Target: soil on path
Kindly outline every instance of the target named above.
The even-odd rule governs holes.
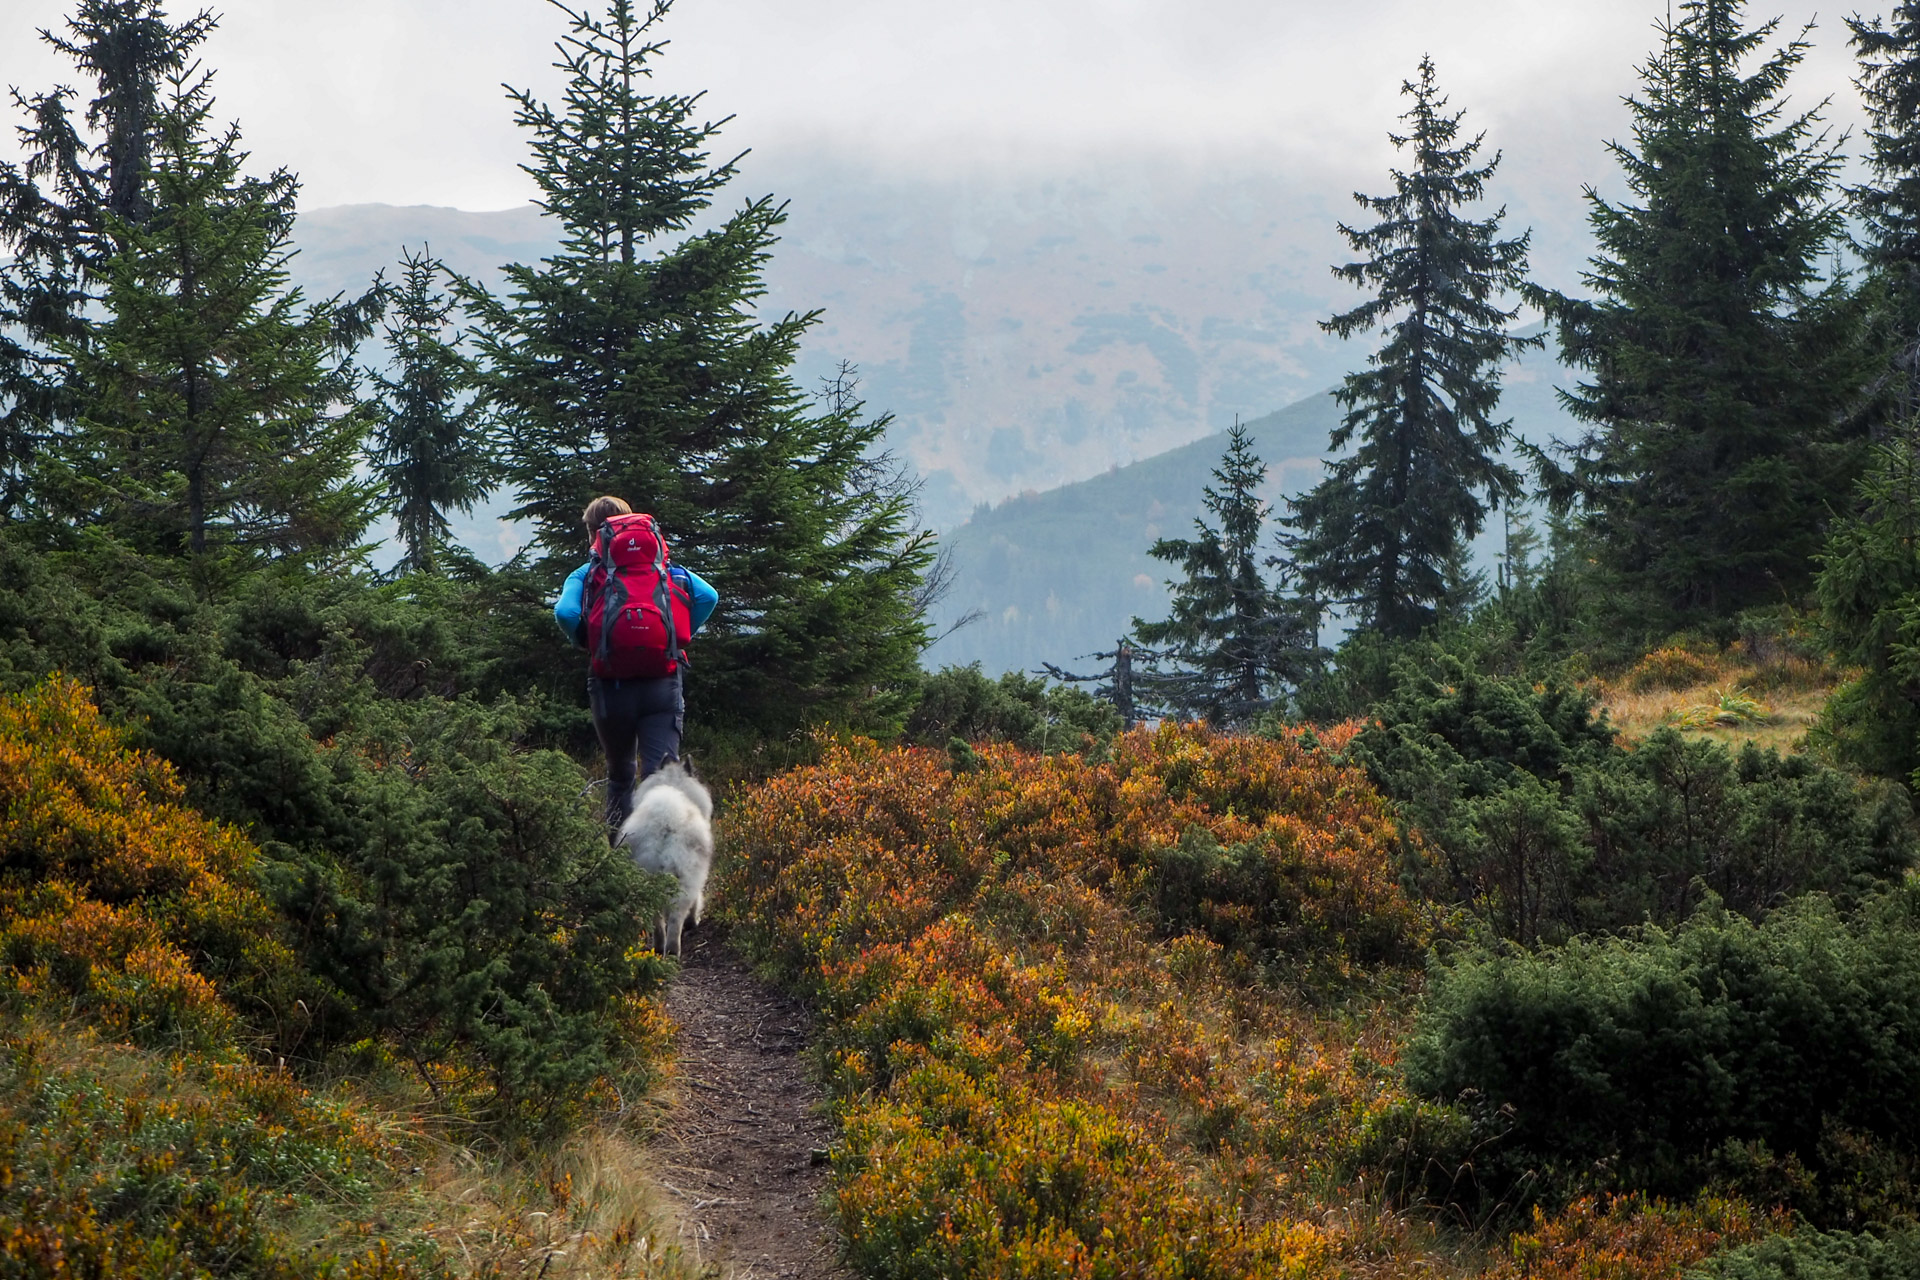
[[[688,936],[682,969],[666,995],[669,1012],[679,1026],[674,1105],[654,1146],[663,1159],[657,1181],[678,1199],[680,1230],[686,1252],[725,1280],[840,1280],[848,1274],[836,1265],[836,1244],[822,1212],[829,1172],[820,1157],[834,1135],[819,1109],[820,1093],[807,1076],[802,1055],[810,1027],[805,1007],[760,983],[709,927]]]

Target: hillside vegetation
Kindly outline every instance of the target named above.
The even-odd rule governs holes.
[[[836,1208],[849,1257],[864,1274],[895,1276],[1317,1276],[1326,1274],[1669,1277],[1730,1247],[1791,1227],[1785,1216],[1692,1184],[1668,1202],[1635,1191],[1638,1171],[1581,1164],[1579,1148],[1549,1142],[1576,1166],[1540,1167],[1515,1123],[1557,1124],[1533,1097],[1454,1107],[1436,1064],[1492,1081],[1448,1041],[1506,960],[1472,959],[1423,1004],[1420,955],[1464,926],[1446,905],[1407,894],[1399,873],[1427,856],[1355,766],[1340,762],[1356,728],[1255,739],[1170,727],[1127,735],[1092,757],[980,748],[959,768],[946,753],[853,742],[741,799],[726,823],[733,856],[721,898],[739,941],[817,998],[826,1021],[818,1051],[844,1135],[835,1153]],[[1496,1249],[1462,1238],[1458,1223],[1490,1225],[1527,1202],[1535,1205]],[[1809,1121],[1841,1103],[1809,1076]],[[1680,1071],[1699,1047],[1682,1040],[1654,1057]],[[1553,1050],[1531,1033],[1486,1042]],[[1900,1039],[1899,1060],[1920,1064],[1919,1045]],[[1632,1125],[1601,1107],[1588,1124]],[[1691,1102],[1654,1086],[1682,1114]]]
[[[701,1275],[701,1221],[655,1210],[665,1152],[675,1009],[714,991],[688,1062],[751,1062],[733,1081],[685,1080],[738,1108],[678,1150],[748,1221],[829,1175],[842,1264],[867,1280],[1413,1280],[1875,1280],[1912,1273],[1920,1233],[1920,415],[1920,3],[1849,22],[1871,119],[1869,186],[1843,189],[1840,140],[1785,96],[1807,48],[1723,0],[1680,3],[1639,75],[1620,203],[1592,191],[1591,297],[1542,289],[1497,199],[1500,161],[1421,60],[1390,138],[1401,159],[1341,233],[1349,304],[1322,327],[1379,343],[1326,400],[1233,431],[1207,475],[1199,453],[981,515],[1006,536],[967,591],[1024,645],[1005,670],[924,667],[948,570],[850,366],[812,395],[795,374],[816,311],[761,311],[786,206],[723,196],[738,174],[697,96],[652,93],[664,5],[559,10],[561,97],[509,90],[555,247],[476,277],[406,246],[395,279],[313,300],[289,283],[298,179],[254,171],[198,54],[216,19],[167,15],[155,0],[80,0],[58,47],[99,95],[20,94],[29,161],[0,167],[0,1272],[12,1277]],[[672,885],[634,865],[606,779],[628,750],[552,606],[616,495],[644,508],[720,599],[659,697],[718,793],[721,850],[693,974],[645,941]],[[1076,657],[1058,613],[1124,607],[1134,554],[1164,567],[1167,615],[1135,619],[1104,676],[1048,682],[1032,666]],[[1502,415],[1503,371],[1546,336],[1520,330],[1523,303],[1548,315],[1578,435],[1545,448]],[[491,493],[511,500],[533,543],[505,566],[483,565],[448,536]],[[1334,460],[1283,509],[1259,449]],[[808,1097],[791,1045],[808,1036],[832,1139],[798,1125]],[[825,1271],[806,1220],[783,1223],[781,1257]],[[635,632],[671,610],[664,581],[626,599]],[[1086,328],[1089,345],[1158,339],[1140,317]],[[385,572],[365,540],[383,519],[405,545]],[[1856,229],[1863,270],[1837,269]]]
[[[953,559],[953,585],[935,617],[936,634],[978,609],[981,618],[944,637],[928,651],[928,663],[962,665],[977,661],[988,671],[1038,669],[1043,661],[1079,671],[1083,655],[1110,648],[1116,637],[1131,633],[1134,617],[1155,617],[1166,609],[1168,566],[1147,555],[1156,538],[1187,536],[1212,469],[1227,443],[1222,431],[1083,480],[981,506],[947,536]],[[1317,478],[1342,411],[1331,393],[1315,395],[1244,423],[1251,442],[1272,467],[1259,496],[1275,510]],[[1540,445],[1571,433],[1572,424],[1553,391],[1570,378],[1549,350],[1527,351],[1504,372],[1508,390],[1503,402],[1521,439]],[[1490,537],[1475,546],[1475,556],[1486,566],[1504,549]]]
[[[531,1158],[513,1158],[447,1114],[467,1089],[459,1056],[415,1060],[399,1038],[374,1036],[335,1048],[324,1071],[289,1071],[287,1055],[311,1050],[315,1010],[340,995],[300,960],[265,891],[269,864],[241,833],[182,806],[183,784],[167,762],[127,747],[74,683],[55,680],[0,701],[0,1259],[12,1275],[429,1277],[455,1274],[672,1275],[678,1250],[664,1248],[631,1136],[590,1129]],[[629,1075],[643,1080],[664,1046],[661,1015],[636,992],[620,1023]],[[442,1081],[431,1093],[415,1071]]]

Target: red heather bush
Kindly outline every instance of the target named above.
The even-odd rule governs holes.
[[[1303,1277],[1327,1274],[1334,1251],[1324,1231],[1305,1224],[1255,1224],[1194,1194],[1155,1140],[1107,1108],[1083,1099],[1059,1097],[1000,1077],[982,1081],[963,1069],[930,1059],[901,1079],[889,1098],[850,1108],[845,1134],[849,1156],[840,1162],[840,1214],[850,1259],[866,1275],[895,1277],[1220,1277]]]
[[[1197,726],[1169,726],[1122,736],[1106,761],[1032,755],[1004,745],[979,748],[977,768],[955,774],[945,753],[922,749],[883,749],[865,741],[831,749],[822,764],[781,775],[742,797],[729,816],[726,839],[733,858],[721,895],[753,944],[798,976],[872,946],[909,941],[946,913],[969,904],[984,887],[1031,869],[1049,880],[1073,879],[1124,903],[1152,910],[1169,878],[1179,879],[1191,917],[1156,920],[1165,933],[1194,922],[1225,945],[1304,958],[1315,952],[1361,963],[1412,961],[1426,940],[1422,916],[1397,883],[1400,840],[1391,812],[1362,775],[1293,737],[1280,741],[1219,735]],[[1184,846],[1213,852],[1215,865],[1180,866],[1170,878],[1170,856]]]
[[[1788,1228],[1786,1215],[1761,1215],[1742,1202],[1708,1198],[1683,1207],[1635,1196],[1605,1198],[1582,1197],[1552,1219],[1536,1208],[1532,1230],[1518,1232],[1507,1242],[1507,1257],[1486,1274],[1486,1280],[1673,1280],[1716,1253]]]

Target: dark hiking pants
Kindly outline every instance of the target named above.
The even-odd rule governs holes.
[[[588,676],[591,715],[607,761],[606,819],[610,833],[616,833],[629,814],[637,778],[654,772],[666,759],[678,759],[684,716],[681,674],[660,678],[606,679]]]

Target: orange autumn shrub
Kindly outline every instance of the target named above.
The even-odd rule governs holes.
[[[1323,1275],[1346,1246],[1339,1234],[1292,1212],[1311,1182],[1333,1179],[1371,1115],[1390,1103],[1391,1018],[1355,1029],[1279,1012],[1235,1007],[1260,969],[1329,961],[1349,975],[1416,957],[1429,929],[1395,875],[1403,850],[1391,814],[1363,777],[1298,736],[1272,742],[1174,726],[1123,736],[1103,762],[983,745],[962,770],[945,753],[856,742],[736,798],[722,836],[730,854],[716,898],[747,947],[814,990],[826,1019],[821,1045],[846,1133],[836,1158],[838,1215],[850,1257],[864,1273],[890,1276]]]
[[[985,1082],[938,1059],[927,1059],[884,1101],[855,1109],[847,1119],[845,1142],[850,1154],[839,1161],[839,1206],[850,1261],[865,1274],[926,1280],[975,1276],[1285,1277],[1324,1275],[1335,1251],[1326,1233],[1308,1223],[1255,1223],[1217,1202],[1196,1196],[1150,1135],[1100,1105],[997,1077]]]
[[[1424,948],[1426,921],[1397,881],[1402,842],[1391,811],[1358,770],[1342,767],[1295,735],[1281,741],[1216,734],[1202,726],[1170,726],[1117,739],[1110,760],[1032,755],[1002,744],[978,748],[979,768],[955,774],[945,754],[925,749],[882,749],[868,741],[830,748],[823,763],[775,778],[742,798],[727,826],[734,861],[723,889],[742,925],[794,973],[808,972],[829,957],[907,938],[969,900],[988,882],[1034,868],[1050,879],[1068,877],[1148,908],[1166,879],[1163,865],[1184,840],[1238,851],[1236,875],[1184,870],[1183,895],[1205,904],[1192,919],[1162,920],[1169,933],[1197,924],[1226,945],[1258,950],[1351,952],[1355,962],[1410,961]]]
[[[1787,1229],[1791,1225],[1784,1214],[1765,1215],[1740,1202],[1706,1197],[1688,1206],[1637,1196],[1583,1197],[1552,1217],[1536,1207],[1531,1230],[1518,1231],[1507,1241],[1506,1256],[1486,1274],[1488,1280],[1679,1280],[1683,1273],[1716,1253]]]
[[[203,818],[181,804],[182,789],[166,762],[126,747],[120,733],[103,721],[80,685],[56,678],[24,694],[0,699],[0,967],[0,979],[21,997],[57,997],[88,1010],[116,1035],[150,1041],[182,1038],[212,1044],[227,1041],[235,1029],[234,1003],[290,1003],[271,999],[296,979],[292,954],[275,939],[272,908],[251,883],[257,854],[240,834]]]

